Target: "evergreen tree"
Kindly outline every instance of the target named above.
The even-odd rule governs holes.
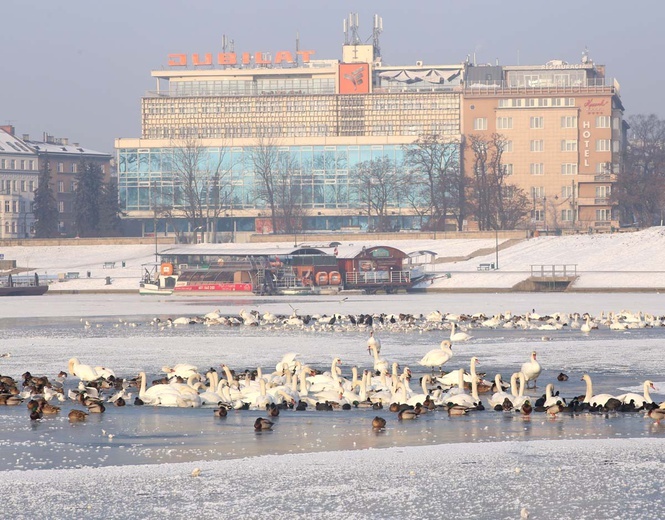
[[[122,236],[122,223],[121,216],[123,215],[118,198],[118,189],[115,179],[111,179],[108,183],[104,184],[102,188],[102,193],[100,201],[99,218],[99,232],[100,236]]]
[[[103,175],[100,165],[85,162],[81,164],[80,171],[76,178],[77,185],[75,195],[75,220],[77,236],[84,237],[92,237],[99,236],[100,216],[100,206],[102,196],[103,180]]]
[[[33,212],[35,219],[35,238],[49,238],[58,236],[59,232],[59,221],[58,210],[56,202],[50,182],[51,181],[50,164],[48,156],[45,156],[43,161],[38,180],[38,185],[34,197],[34,207]]]

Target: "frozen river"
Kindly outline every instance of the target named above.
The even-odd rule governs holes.
[[[328,412],[282,411],[272,432],[255,434],[251,426],[260,411],[231,412],[225,420],[213,417],[211,408],[183,409],[108,406],[105,414],[91,415],[85,423],[70,425],[65,414],[73,405],[64,402],[62,415],[31,422],[25,406],[0,407],[0,468],[24,487],[15,487],[15,499],[8,511],[19,511],[23,493],[51,476],[64,482],[69,497],[78,496],[77,486],[104,467],[113,480],[123,475],[146,480],[146,487],[190,472],[195,465],[203,468],[203,477],[233,470],[261,479],[259,470],[269,459],[272,470],[264,475],[272,487],[282,477],[275,468],[290,465],[318,484],[303,482],[304,488],[329,489],[342,485],[327,468],[317,473],[311,468],[327,465],[326,452],[336,452],[348,465],[364,459],[370,486],[365,494],[354,488],[349,492],[360,504],[379,503],[372,491],[388,492],[390,485],[411,487],[392,472],[380,483],[369,465],[403,462],[404,477],[427,487],[431,475],[426,453],[433,453],[442,464],[454,464],[454,474],[468,479],[478,471],[507,471],[513,484],[531,488],[524,479],[552,479],[551,471],[588,472],[594,479],[609,477],[606,491],[596,493],[598,502],[609,498],[618,467],[625,475],[616,485],[640,485],[645,497],[658,492],[647,476],[655,473],[651,463],[662,465],[665,429],[640,413],[562,415],[552,420],[539,413],[526,418],[518,414],[483,411],[456,418],[437,412],[401,424],[390,411],[357,410]],[[665,315],[661,294],[466,294],[444,295],[351,296],[343,303],[337,298],[306,298],[296,299],[142,298],[132,295],[78,295],[2,299],[0,349],[0,374],[18,377],[28,369],[33,375],[55,376],[73,356],[87,364],[111,367],[119,377],[134,377],[142,370],[155,377],[163,366],[191,362],[202,371],[225,364],[238,371],[259,367],[270,373],[285,352],[296,352],[312,367],[326,371],[335,355],[342,359],[342,376],[351,377],[351,367],[373,368],[366,347],[368,331],[341,329],[326,331],[192,325],[162,329],[149,323],[156,317],[200,316],[213,310],[236,315],[242,308],[289,315],[295,307],[299,314],[366,313],[427,313],[435,309],[461,314],[536,311],[541,314],[633,310]],[[665,375],[661,367],[665,327],[637,329],[621,332],[602,329],[587,335],[568,328],[559,331],[470,329],[471,341],[455,345],[447,370],[469,366],[470,356],[477,356],[489,379],[500,372],[506,380],[536,350],[544,370],[530,396],[539,397],[550,382],[567,398],[584,393],[583,373],[592,374],[595,393],[640,392],[643,380],[652,379],[659,390],[652,394],[656,401],[665,400]],[[497,511],[497,518],[514,518],[526,504],[537,518],[662,518],[665,508],[655,497],[647,510],[627,499],[622,507],[597,515],[582,502],[569,511],[557,511],[532,493],[527,500],[507,488],[511,503],[485,509],[472,500],[473,485],[449,484],[449,493],[459,493],[456,518],[471,518]],[[413,369],[413,388],[426,371],[417,361],[448,336],[446,331],[391,331],[378,329],[383,357]],[[386,431],[377,434],[370,429],[371,418],[378,414],[388,419]],[[308,507],[290,510],[316,513],[322,498],[314,491]],[[402,515],[399,508],[355,516],[382,518]],[[247,499],[241,496],[225,499],[240,515]],[[276,498],[274,515],[286,517],[290,507]],[[94,501],[77,516],[96,517]],[[424,514],[437,512],[417,503],[412,510]],[[591,466],[583,462],[589,453],[601,454]],[[135,488],[125,482],[117,493],[134,493]],[[503,453],[510,466],[504,468],[493,453]],[[172,490],[166,493],[166,502],[183,498]],[[555,380],[561,370],[571,377],[566,383]],[[337,510],[340,516],[354,517],[350,507]],[[192,477],[177,486],[190,489]],[[566,459],[564,452],[578,454],[575,460]],[[219,482],[219,487],[231,492],[228,482]],[[642,465],[632,463],[625,469],[626,460],[640,460]],[[446,493],[444,484],[433,491]],[[254,481],[247,488],[259,492]],[[186,516],[186,507],[175,515]],[[66,387],[76,386],[72,377]]]

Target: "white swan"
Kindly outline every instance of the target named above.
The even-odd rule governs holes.
[[[151,405],[162,406],[183,407],[187,405],[182,398],[179,391],[172,385],[164,384],[153,385],[148,389],[146,389],[146,376],[145,372],[141,372],[139,376],[141,380],[139,392],[139,398],[146,404]]]
[[[451,342],[447,340],[443,340],[440,345],[440,348],[431,350],[427,353],[423,357],[419,362],[420,365],[432,368],[432,372],[435,367],[439,367],[440,371],[442,370],[442,366],[451,359],[453,355]]]
[[[565,404],[565,400],[561,397],[554,394],[554,385],[549,383],[546,387],[545,397],[545,401],[543,405],[546,408],[559,404]]]
[[[450,402],[454,405],[470,408],[476,407],[480,401],[477,391],[477,377],[471,379],[471,395],[464,393],[464,370],[460,368],[458,378],[459,378],[458,385],[460,392],[454,395],[448,395],[443,397],[443,402],[450,407]]]
[[[168,378],[179,377],[185,379],[189,378],[193,374],[198,374],[198,370],[196,366],[189,364],[175,364],[172,368],[167,366],[162,367],[162,371],[166,373]]]
[[[616,397],[624,404],[629,404],[632,399],[636,408],[640,408],[648,404],[654,403],[650,396],[650,389],[656,390],[656,389],[652,381],[646,380],[643,384],[643,396],[635,393],[630,393],[622,394]]]
[[[536,359],[536,351],[531,352],[531,357],[530,361],[524,363],[521,367],[521,372],[525,375],[527,387],[528,388],[529,380],[534,382],[533,388],[537,387],[536,386],[536,381],[540,374],[542,370],[541,366]]]
[[[502,386],[502,382],[501,375],[497,373],[495,376],[495,385],[498,390],[489,398],[488,397],[488,402],[491,408],[493,409],[498,406],[502,406],[506,398],[512,403],[513,401],[513,395],[503,390],[501,390]],[[516,387],[517,372],[511,376],[511,386]]]
[[[381,349],[381,342],[375,335],[374,337],[374,333],[373,329],[370,333],[370,337],[367,341],[368,351],[373,345],[376,349],[377,353],[380,353]]]
[[[74,375],[78,377],[84,381],[94,381],[100,377],[96,370],[92,366],[80,364],[79,360],[76,358],[71,358],[68,363],[68,371],[70,375]]]
[[[593,395],[593,390],[591,378],[588,374],[584,374],[582,378],[586,383],[586,392],[585,397],[583,402],[595,407],[596,406],[605,406],[608,400],[616,397],[609,394],[603,394]]]
[[[523,406],[526,401],[535,402],[529,395],[524,395],[524,391],[526,387],[527,382],[526,377],[522,371],[517,374],[519,382],[519,388],[517,397],[514,398],[513,401],[514,410],[517,411]]]
[[[380,358],[378,354],[378,348],[374,345],[369,345],[368,341],[368,351],[373,354],[374,360],[374,370],[380,372],[388,369],[388,361],[384,358]]]
[[[589,315],[587,314],[585,318],[585,323],[581,324],[579,329],[582,333],[589,334],[592,329],[591,319]]]
[[[472,336],[464,332],[456,332],[456,326],[455,322],[452,322],[452,326],[450,336],[450,342],[462,342],[470,340]]]

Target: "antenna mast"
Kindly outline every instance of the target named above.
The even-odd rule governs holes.
[[[374,15],[373,40],[373,58],[376,59],[381,57],[380,43],[379,38],[380,35],[383,31],[383,23],[382,18],[377,14]]]

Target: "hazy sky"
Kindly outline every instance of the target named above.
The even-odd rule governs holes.
[[[619,79],[626,114],[653,113],[665,118],[665,68],[663,64],[665,0],[641,0],[630,2],[615,0],[471,0],[383,1],[207,0],[69,0],[58,2],[45,0],[0,0],[2,66],[0,70],[0,124],[13,123],[18,134],[28,133],[39,140],[44,131],[101,151],[113,152],[114,137],[140,137],[140,97],[155,86],[149,71],[165,67],[168,53],[220,52],[222,34],[234,39],[236,52],[276,51],[294,49],[296,32],[300,33],[301,48],[316,50],[315,58],[340,58],[343,40],[342,21],[350,11],[359,12],[361,37],[370,37],[373,13],[383,16],[384,32],[380,39],[384,63],[404,65],[420,60],[432,64],[460,63],[475,51],[477,62],[520,64],[542,64],[553,58],[578,63],[586,45],[594,62],[607,65],[607,77]]]

